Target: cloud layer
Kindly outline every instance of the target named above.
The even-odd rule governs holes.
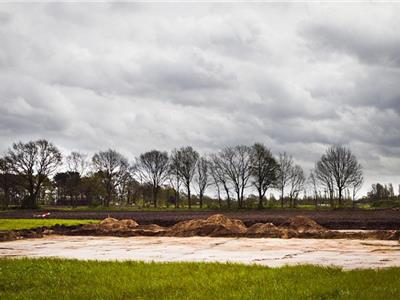
[[[100,149],[115,148],[131,158],[140,153],[154,148],[168,150],[184,145],[192,145],[204,153],[215,151],[223,146],[243,143],[264,142],[276,153],[287,150],[306,169],[310,168],[330,143],[342,143],[351,147],[364,167],[368,184],[375,181],[400,183],[400,18],[400,6],[396,4],[334,4],[236,4],[48,4],[0,5],[0,139],[2,152],[14,141],[43,137],[52,140],[64,151],[79,150],[91,153]]]

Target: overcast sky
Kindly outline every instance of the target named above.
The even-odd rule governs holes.
[[[0,5],[0,151],[6,150],[13,141],[43,138],[51,140],[65,153],[75,149],[89,153],[113,147],[130,158],[150,149],[168,150],[190,144],[204,154],[215,151],[226,145],[264,143],[276,154],[285,151],[293,155],[296,161],[308,171],[330,143],[340,143],[350,147],[364,167],[366,180],[363,191],[367,191],[372,182],[392,182],[397,189],[400,179],[400,6],[395,4],[221,4],[46,4]]]

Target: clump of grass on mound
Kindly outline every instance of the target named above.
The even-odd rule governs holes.
[[[0,259],[0,298],[5,299],[168,299],[386,299],[400,299],[400,268],[394,268],[378,270],[365,270],[343,271],[339,269],[313,266],[304,266],[272,268],[234,264],[202,263],[153,263],[131,262],[107,262],[49,259]]]
[[[28,229],[40,227],[45,226],[53,226],[57,224],[62,225],[73,225],[93,223],[98,223],[98,220],[91,220],[59,219],[0,219],[0,230],[11,230]]]

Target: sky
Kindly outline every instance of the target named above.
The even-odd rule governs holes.
[[[341,144],[350,148],[363,166],[365,182],[361,193],[366,194],[372,182],[393,183],[396,191],[400,180],[400,36],[400,4],[325,3],[262,3],[157,3],[37,4],[0,4],[0,151],[4,152],[13,142],[45,138],[53,142],[66,154],[73,150],[92,154],[112,147],[131,159],[143,152],[154,149],[169,151],[189,144],[203,154],[212,153],[228,145],[264,143],[276,154],[286,151],[308,172],[330,144]]]

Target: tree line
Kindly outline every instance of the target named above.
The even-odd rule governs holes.
[[[209,199],[208,193],[217,194],[213,199],[221,206],[244,208],[249,192],[255,192],[252,198],[257,198],[257,206],[262,209],[265,205],[267,191],[279,191],[279,200],[282,207],[287,203],[289,207],[295,207],[300,196],[306,194],[307,188],[312,190],[310,198],[314,199],[316,206],[321,198],[329,199],[331,206],[342,205],[343,199],[350,196],[354,199],[363,182],[362,168],[349,148],[339,145],[331,145],[317,162],[308,177],[301,166],[295,163],[293,157],[286,153],[274,156],[269,148],[263,144],[228,146],[212,154],[202,155],[190,146],[175,149],[170,152],[153,150],[141,154],[131,162],[122,154],[112,149],[97,152],[91,157],[79,152],[73,152],[64,157],[56,146],[49,141],[41,140],[14,143],[0,158],[0,183],[2,206],[17,205],[26,208],[34,208],[46,199],[51,199],[52,204],[68,204],[72,206],[95,203],[107,207],[112,204],[127,205],[137,205],[138,202],[149,198],[153,207],[158,207],[160,193],[168,195],[167,202],[178,207],[184,203],[190,208],[195,204],[203,207],[205,198]]]

